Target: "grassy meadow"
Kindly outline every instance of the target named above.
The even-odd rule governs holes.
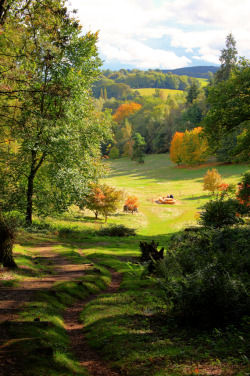
[[[174,95],[174,96],[179,95],[184,93],[185,92],[181,90],[167,89],[159,89],[163,94],[164,99],[166,100],[169,95],[171,96]],[[143,96],[150,96],[154,95],[157,89],[153,88],[140,88],[138,89],[132,89],[132,91],[137,91]]]
[[[139,213],[124,213],[121,206],[118,212],[108,218],[108,224],[122,224],[136,229],[137,235],[126,238],[99,236],[98,229],[105,224],[103,217],[97,220],[91,211],[80,212],[75,209],[57,219],[35,220],[32,232],[21,231],[15,246],[16,261],[22,268],[7,275],[7,286],[16,285],[30,278],[42,278],[52,268],[41,257],[37,263],[35,248],[38,243],[50,242],[54,252],[68,259],[73,264],[81,264],[93,262],[101,270],[100,274],[91,271],[89,275],[81,277],[81,290],[78,282],[55,285],[51,291],[39,292],[35,301],[27,303],[20,315],[21,321],[31,321],[38,315],[43,320],[51,322],[49,329],[38,332],[28,333],[25,328],[19,333],[12,329],[12,335],[16,338],[27,336],[39,338],[53,349],[55,356],[42,364],[39,355],[32,354],[34,367],[26,362],[20,368],[19,376],[62,376],[85,375],[71,351],[64,328],[62,311],[77,299],[102,290],[109,281],[109,267],[123,274],[123,280],[118,293],[113,294],[102,293],[86,305],[80,317],[84,325],[84,331],[89,344],[121,375],[132,376],[178,376],[195,375],[246,376],[250,372],[247,361],[247,345],[246,330],[242,331],[232,326],[225,329],[204,330],[180,327],[165,316],[166,305],[163,290],[159,289],[153,279],[144,276],[144,269],[139,263],[139,241],[158,241],[160,246],[167,247],[170,235],[185,227],[196,223],[196,216],[202,206],[210,197],[209,193],[203,191],[202,180],[208,169],[217,168],[225,183],[239,183],[241,174],[248,170],[247,165],[204,165],[192,168],[175,166],[170,160],[169,154],[147,156],[144,164],[139,164],[126,158],[106,161],[109,174],[104,180],[107,184],[124,190],[125,195],[136,195],[139,200]],[[156,203],[157,197],[173,194],[177,204],[172,206]],[[18,357],[22,363],[22,355],[29,351],[24,342]]]
[[[168,154],[146,156],[145,164],[138,164],[127,159],[120,159],[108,162],[106,162],[111,174],[104,181],[111,185],[124,190],[127,195],[137,195],[140,204],[139,209],[139,213],[132,216],[128,214],[119,214],[110,219],[111,222],[121,222],[138,228],[139,234],[149,236],[172,233],[177,231],[186,226],[196,223],[196,217],[201,207],[210,197],[209,192],[203,191],[203,178],[208,169],[216,168],[221,175],[224,182],[229,183],[236,183],[240,180],[240,175],[247,170],[247,166],[243,165],[217,165],[211,164],[191,168],[189,167],[177,166],[172,163]],[[164,205],[156,203],[158,197],[170,195],[172,193],[176,201],[176,205]]]

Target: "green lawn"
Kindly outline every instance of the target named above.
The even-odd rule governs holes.
[[[145,164],[139,164],[128,159],[122,159],[106,162],[110,172],[109,176],[105,180],[105,182],[115,187],[124,189],[127,195],[136,195],[139,199],[139,213],[133,215],[120,213],[113,217],[108,221],[115,222],[121,222],[139,228],[139,233],[143,235],[159,235],[177,231],[185,226],[196,222],[196,214],[204,203],[210,198],[210,194],[203,191],[203,178],[208,169],[217,168],[223,179],[227,183],[236,183],[240,180],[240,175],[248,169],[246,165],[223,165],[211,166],[205,165],[193,168],[185,167],[178,167],[172,163],[168,154],[146,156]],[[174,206],[158,204],[155,202],[158,197],[168,195],[173,194],[177,202]]]

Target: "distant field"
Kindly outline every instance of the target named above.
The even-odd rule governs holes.
[[[165,100],[168,96],[169,95],[174,95],[174,96],[183,94],[185,92],[181,90],[163,89],[159,89],[160,91],[164,93]],[[156,93],[155,92],[156,89],[154,88],[144,88],[140,89],[131,89],[134,91],[138,91],[143,96],[151,96]]]
[[[207,79],[203,78],[197,78],[197,80],[201,83],[202,87],[204,87],[208,85],[209,81]]]

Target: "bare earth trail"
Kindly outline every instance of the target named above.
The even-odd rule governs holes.
[[[23,282],[16,288],[0,288],[0,323],[6,321],[14,321],[18,320],[18,313],[26,302],[32,301],[36,291],[51,289],[55,282],[73,281],[84,275],[87,270],[94,266],[91,264],[71,264],[70,261],[53,251],[52,244],[39,244],[34,250],[33,255],[44,260],[52,266],[53,270],[50,275],[46,275],[42,278],[32,279]],[[65,329],[67,330],[69,336],[72,349],[81,366],[88,369],[91,376],[120,376],[110,369],[107,363],[102,360],[99,355],[88,347],[83,331],[83,325],[80,321],[79,316],[85,305],[92,300],[96,298],[96,294],[91,296],[82,301],[78,301],[74,306],[70,307],[65,311],[64,316]],[[116,293],[123,277],[118,273],[110,269],[112,280],[108,288],[101,293]],[[6,368],[6,360],[1,354],[2,350],[0,345],[0,369]],[[15,373],[12,365],[12,375],[16,374]]]

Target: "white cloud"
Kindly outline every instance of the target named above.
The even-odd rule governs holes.
[[[164,69],[172,69],[185,66],[189,64],[191,60],[184,56],[179,57],[174,53],[170,51],[166,51],[159,49],[153,49],[140,42],[130,39],[121,39],[118,45],[105,44],[100,46],[100,50],[108,56],[108,61],[116,60],[118,61],[122,61],[126,64],[131,64],[136,66],[142,69],[157,68]]]
[[[176,49],[180,48],[188,54],[193,53],[193,59],[205,61],[209,63],[219,63],[220,50],[224,48],[226,35],[231,31],[235,37],[240,55],[250,57],[249,39],[250,27],[249,19],[250,7],[250,0],[241,0],[237,2],[233,0],[163,0],[156,2],[152,0],[71,0],[72,7],[78,9],[78,16],[85,30],[95,31],[100,30],[99,39],[100,51],[106,61],[119,61],[123,64],[130,64],[140,68],[177,68],[191,63],[190,58],[183,56],[177,56]],[[162,38],[166,41],[164,46],[159,44]],[[153,48],[154,42],[151,41],[155,39],[155,48]]]

